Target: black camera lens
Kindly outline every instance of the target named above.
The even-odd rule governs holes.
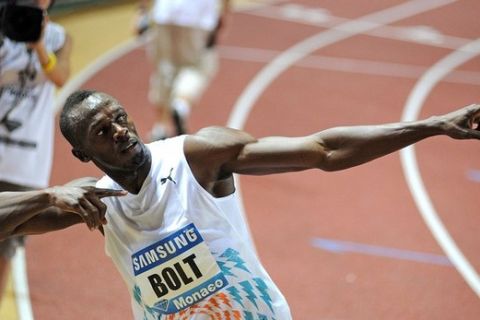
[[[35,42],[39,40],[42,32],[43,12],[40,8],[8,4],[2,7],[0,14],[1,19],[0,22],[0,28],[5,36],[13,41],[22,42]]]

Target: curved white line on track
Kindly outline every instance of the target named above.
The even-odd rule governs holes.
[[[144,38],[133,38],[116,46],[105,53],[84,68],[64,86],[62,88],[58,93],[55,103],[55,112],[58,112],[69,95],[79,88],[101,70],[126,54],[143,45],[147,39]]]
[[[26,269],[26,264],[25,249],[22,245],[21,247],[17,248],[16,253],[12,260],[12,275],[16,300],[17,304],[17,308],[18,316],[20,320],[33,320],[33,313],[30,300],[28,283],[28,279]]]
[[[324,31],[304,40],[289,48],[280,54],[260,71],[248,85],[234,105],[233,111],[228,121],[228,126],[235,128],[243,128],[249,113],[260,96],[273,81],[282,73],[303,58],[315,51],[319,49],[353,36],[358,35],[377,28],[383,25],[395,22],[435,8],[441,7],[456,1],[454,0],[418,0],[416,1],[411,1],[357,18],[333,27],[335,29]]]
[[[438,243],[449,258],[455,267],[475,293],[480,297],[480,279],[478,274],[459,249],[441,221],[431,201],[421,178],[417,163],[413,146],[411,146],[400,151],[401,161],[406,179],[412,195],[419,210],[425,222]],[[480,39],[477,39],[454,52],[439,61],[428,70],[417,82],[406,103],[402,119],[404,121],[416,121],[423,104],[431,91],[439,81],[447,75],[452,70],[480,54]]]
[[[419,1],[412,1],[376,12],[367,15],[341,24],[329,30],[321,32],[296,44],[280,54],[260,71],[248,85],[236,102],[230,115],[227,126],[234,128],[240,129],[244,128],[248,116],[255,103],[260,96],[277,77],[286,70],[316,50],[348,38],[374,29],[385,24],[392,23],[423,12],[449,4],[456,0],[421,0]],[[240,179],[235,174],[236,190],[241,198],[241,190]],[[253,238],[248,226],[245,210],[242,208],[243,219],[246,226],[250,233],[251,239]],[[255,248],[254,242],[250,245]]]

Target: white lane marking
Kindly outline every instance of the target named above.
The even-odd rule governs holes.
[[[432,9],[447,5],[455,1],[453,0],[421,0],[417,1],[411,1],[364,16],[338,25],[333,29],[324,31],[304,40],[289,48],[280,54],[260,71],[248,85],[236,102],[227,125],[236,128],[243,128],[247,117],[252,107],[259,97],[276,78],[287,69],[314,51],[345,39],[377,28],[385,24],[395,22]]]
[[[315,55],[310,55],[294,64],[297,67],[301,67],[361,74],[418,79],[428,68],[423,66],[385,62],[361,59],[344,58]],[[264,63],[268,62],[280,54],[280,51],[274,50],[251,48],[232,46],[220,46],[219,51],[221,58],[226,59],[241,61]],[[480,72],[468,71],[462,71],[454,71],[441,80],[446,82],[467,84],[480,85]]]
[[[22,246],[16,249],[16,253],[12,261],[12,272],[13,284],[17,307],[18,316],[20,320],[34,320],[30,299],[28,281],[26,265],[25,248]]]
[[[78,89],[101,70],[126,54],[145,44],[146,38],[133,38],[116,46],[105,53],[84,68],[79,73],[66,83],[58,93],[56,98],[54,110],[57,112],[61,109],[65,101],[71,93]]]
[[[234,10],[237,12],[249,11],[261,8],[278,4],[289,1],[290,0],[263,0],[261,1],[245,1],[235,2],[234,5]]]
[[[404,149],[400,152],[402,165],[406,179],[412,195],[419,210],[425,222],[438,243],[454,265],[457,270],[475,293],[480,297],[480,279],[478,274],[459,249],[443,224],[429,197],[428,193],[421,178],[413,146]],[[436,84],[452,70],[480,54],[480,39],[477,39],[440,60],[434,65],[419,79],[407,100],[402,118],[403,121],[413,121],[417,120],[421,109],[427,97]]]
[[[286,4],[282,6],[267,6],[250,11],[245,13],[266,18],[326,28],[330,28],[334,29],[336,25],[350,21],[349,19],[331,15],[328,10],[317,7],[308,7],[296,4]],[[454,49],[462,46],[471,41],[470,39],[446,35],[430,26],[418,25],[420,26],[383,26],[380,28],[366,32],[367,35],[388,39],[392,39],[443,48]]]
[[[227,126],[238,129],[242,129],[251,110],[260,96],[273,81],[283,72],[303,58],[310,54],[314,51],[334,43],[373,29],[385,24],[390,23],[452,3],[455,0],[421,0],[419,1],[411,1],[389,8],[369,14],[358,19],[347,22],[336,27],[336,29],[328,30],[319,33],[296,44],[280,54],[262,69],[247,86],[234,105],[233,109],[227,122]],[[242,217],[252,240],[251,247],[255,248],[253,241],[253,236],[249,226],[244,208],[242,208]],[[242,196],[240,180],[237,175],[234,175],[238,194]],[[243,200],[240,202],[243,207]]]

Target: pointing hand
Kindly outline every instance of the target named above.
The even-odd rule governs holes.
[[[128,192],[121,190],[105,189],[88,186],[79,187],[77,186],[58,186],[56,187],[49,188],[50,202],[53,206],[68,212],[72,212],[77,214],[82,218],[89,228],[91,230],[98,228],[101,225],[107,223],[105,216],[106,210],[106,206],[100,199],[104,197],[117,196],[124,196]]]

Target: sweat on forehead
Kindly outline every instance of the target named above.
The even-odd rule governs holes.
[[[88,110],[95,110],[99,108],[107,105],[111,103],[112,99],[104,94],[100,93],[96,93],[87,97],[82,103],[82,107]]]
[[[121,107],[116,100],[109,96],[105,94],[99,93],[94,93],[86,98],[82,101],[74,108],[69,112],[69,118],[75,123],[77,123],[77,128],[87,128],[95,117],[100,113],[103,108],[108,108],[112,105],[116,109]]]
[[[116,99],[107,94],[99,92],[95,92],[84,99],[80,102],[76,109],[80,112],[84,114],[88,114],[90,115],[95,114],[99,110],[106,107],[113,105],[121,107]]]

